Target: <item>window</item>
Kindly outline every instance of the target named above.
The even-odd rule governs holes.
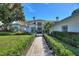
[[[68,27],[69,26],[66,25],[62,26],[62,30],[63,32],[67,32],[68,31]]]
[[[37,25],[40,26],[43,24],[40,22],[38,22]]]

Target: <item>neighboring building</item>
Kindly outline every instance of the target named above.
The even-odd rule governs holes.
[[[19,20],[19,21],[14,22],[11,26],[14,30],[16,32],[26,32],[30,33],[35,32],[43,32],[43,28],[44,30],[43,25],[43,23],[46,21],[39,19],[35,19],[34,21],[34,19],[31,21],[24,22]]]
[[[18,21],[17,21],[13,23],[12,22],[11,29],[12,27],[14,31],[17,32],[26,32],[26,28],[27,26],[26,22],[20,20]]]
[[[32,18],[34,19],[31,21],[27,21],[27,27],[29,28],[29,32],[30,31],[33,32],[31,31],[36,32],[43,32],[43,26],[44,20]]]
[[[63,31],[68,32],[79,32],[79,9],[77,9],[73,11],[71,16],[68,17],[54,24],[54,25],[50,30],[50,32],[55,31],[65,32]]]

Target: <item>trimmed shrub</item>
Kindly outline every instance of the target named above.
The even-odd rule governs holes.
[[[32,35],[30,33],[22,32],[0,32],[0,36],[12,35]]]
[[[54,38],[51,38],[53,37],[46,35],[48,34],[44,34],[44,37],[48,43],[48,45],[57,55],[62,56],[74,56],[75,55],[72,51],[65,48],[64,45]]]
[[[26,35],[28,33],[20,32],[16,32],[12,34],[16,35]]]
[[[62,32],[53,32],[53,36],[59,39],[60,40],[62,40],[64,42],[77,48],[79,48],[79,34],[75,33]]]
[[[10,35],[12,33],[10,32],[0,32],[0,36],[6,35]]]

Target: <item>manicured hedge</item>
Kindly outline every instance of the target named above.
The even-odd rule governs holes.
[[[10,35],[12,33],[10,32],[0,32],[0,36],[5,35]]]
[[[14,35],[25,35],[30,33],[22,32],[15,32],[11,34]]]
[[[71,56],[75,55],[73,52],[65,48],[64,45],[54,38],[50,36],[49,36],[46,34],[44,34],[44,37],[48,43],[48,46],[57,54],[55,55],[64,56]]]
[[[72,33],[64,32],[53,32],[53,36],[63,41],[64,42],[77,48],[79,48],[79,34]]]
[[[16,56],[21,55],[25,52],[23,52],[25,48],[28,49],[28,48],[32,42],[34,38],[34,35],[17,35],[19,36],[14,35],[12,36],[0,36],[0,56],[8,56],[6,55],[12,56]]]
[[[12,35],[29,35],[29,33],[23,32],[0,32],[0,36]]]

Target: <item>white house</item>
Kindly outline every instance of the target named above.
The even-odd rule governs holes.
[[[54,24],[54,25],[50,30],[50,32],[55,31],[64,32],[62,31],[71,32],[77,32],[78,34],[79,30],[79,9],[77,9],[73,11],[71,16],[68,17]]]
[[[11,25],[11,28],[13,28],[15,32],[25,32],[26,30],[27,25],[26,22],[22,21],[15,21],[17,22],[13,22]]]
[[[44,30],[43,25],[45,21],[46,20],[39,19],[35,19],[35,17],[33,17],[33,20],[29,21],[27,21],[27,30],[28,28],[30,32],[43,32],[43,28]]]
[[[41,32],[43,31],[43,24],[44,20],[38,19],[34,19],[36,20],[28,21],[27,22],[27,27],[29,30],[30,31],[38,32],[36,31]]]
[[[42,32],[43,30],[43,24],[44,20],[38,19],[33,19],[33,20],[25,22],[21,21],[17,21],[13,23],[12,23],[11,27],[13,28],[15,32],[25,32],[29,33],[36,32]]]

